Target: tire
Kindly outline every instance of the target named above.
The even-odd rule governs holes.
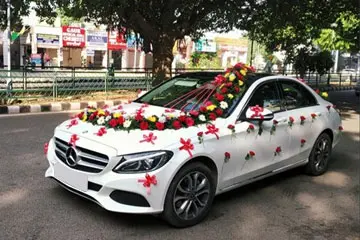
[[[209,168],[200,162],[194,162],[188,164],[181,168],[174,178],[170,185],[165,199],[164,210],[161,217],[170,225],[177,228],[183,228],[195,225],[202,221],[208,214],[211,208],[216,189],[216,178]],[[197,175],[197,182],[195,186],[199,187],[204,183],[202,187],[199,191],[188,191],[189,187],[194,185],[189,182],[189,175],[192,179],[191,183],[195,179],[195,175]],[[183,213],[180,213],[180,206],[184,207]],[[196,206],[198,210],[197,215],[195,212]],[[178,199],[175,203],[175,195]],[[175,211],[179,209],[179,214]],[[204,204],[201,208],[200,203]],[[186,220],[186,213],[187,213],[188,217]],[[209,192],[207,193],[200,194],[203,192]],[[196,193],[199,194],[196,198]]]
[[[326,172],[328,168],[328,164],[331,156],[332,148],[332,141],[328,133],[322,133],[316,140],[312,150],[309,157],[309,161],[305,167],[305,172],[309,175],[313,176],[317,176],[321,175]]]

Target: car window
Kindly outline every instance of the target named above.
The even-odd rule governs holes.
[[[317,102],[314,96],[304,87],[300,84],[293,81],[284,80],[280,80],[280,84],[282,91],[284,100],[284,104],[287,110],[295,109],[304,107],[313,106],[317,104]]]
[[[255,90],[255,91],[251,97],[246,108],[246,109],[251,106],[255,106],[258,105],[261,107],[266,108],[273,112],[278,112],[282,110],[281,103],[281,99],[275,82],[270,82],[263,84]]]

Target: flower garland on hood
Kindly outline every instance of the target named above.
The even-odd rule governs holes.
[[[144,117],[144,109],[149,105],[145,104],[137,110],[135,114],[131,115],[124,114],[120,111],[110,112],[103,109],[88,107],[77,115],[80,120],[94,124],[117,130],[124,130],[128,131],[137,129],[144,130],[153,130],[178,129],[190,127],[210,122],[222,117],[226,114],[227,109],[233,105],[233,103],[241,93],[244,87],[244,79],[247,73],[251,72],[255,72],[255,68],[242,63],[237,63],[234,67],[228,68],[224,74],[216,76],[214,80],[211,83],[214,87],[213,93],[205,103],[200,106],[199,110],[192,110],[188,112],[181,112],[178,117],[174,115],[175,110],[171,109],[166,109],[164,113],[160,116],[154,115]]]

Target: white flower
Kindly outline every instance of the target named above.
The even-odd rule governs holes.
[[[105,119],[104,116],[102,116],[97,120],[97,124],[99,125],[103,125],[105,123]]]
[[[228,106],[227,102],[223,101],[220,102],[220,107],[223,109],[227,109],[228,107]]]
[[[199,116],[199,120],[203,121],[204,123],[206,121],[206,117],[202,114],[200,115]]]
[[[129,128],[131,124],[131,121],[130,120],[126,120],[123,124],[124,128]]]
[[[109,115],[104,119],[107,121],[109,121],[111,118],[111,116]]]
[[[164,116],[160,116],[158,120],[158,122],[163,123],[167,122],[166,121],[166,117]]]
[[[183,112],[182,113],[181,111],[180,116],[185,116],[187,114]]]

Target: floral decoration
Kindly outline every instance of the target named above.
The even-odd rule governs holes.
[[[302,148],[305,144],[306,142],[306,140],[305,139],[301,139],[300,141],[301,145]]]
[[[44,145],[44,154],[46,155],[48,151],[48,147],[49,145],[50,144],[46,143]]]
[[[180,150],[184,150],[188,152],[190,157],[192,157],[193,156],[191,150],[195,149],[194,148],[194,146],[191,142],[191,139],[187,139],[186,141],[182,138],[181,137],[180,142],[183,145],[178,149]]]
[[[249,133],[253,131],[254,131],[255,128],[253,124],[249,124],[248,128],[247,129],[247,133]]]
[[[101,127],[98,131],[99,132],[95,133],[97,136],[102,136],[107,133],[107,131],[105,127]]]
[[[77,125],[78,123],[77,119],[72,119],[68,125],[66,126],[68,129],[72,127],[73,126]]]
[[[304,125],[304,123],[306,119],[306,117],[304,116],[300,116],[300,125]]]
[[[219,139],[219,137],[217,133],[219,132],[219,128],[216,128],[215,125],[211,124],[207,125],[208,132],[207,130],[205,133],[206,134],[214,134],[216,137],[218,141]]]
[[[143,136],[143,140],[140,140],[140,143],[146,142],[148,143],[155,144],[154,142],[157,138],[158,137],[153,134],[155,133],[150,132],[148,135],[144,134]]]
[[[332,106],[331,105],[327,105],[326,107],[329,112],[330,112],[330,110]]]
[[[139,179],[138,181],[139,183],[143,183],[143,185],[147,190],[147,194],[150,194],[151,192],[151,185],[154,184],[152,185],[157,185],[157,180],[155,175],[150,176],[147,172],[144,179]]]
[[[290,116],[288,121],[288,125],[291,127],[292,127],[295,121],[293,117],[291,116]]]
[[[205,134],[201,131],[202,132],[198,132],[197,134],[199,142],[199,144],[203,143],[203,134]]]
[[[226,152],[224,153],[225,157],[224,161],[227,162],[230,160],[231,156],[229,152]]]
[[[313,121],[317,118],[317,114],[313,113],[311,114],[312,120]]]
[[[255,152],[253,151],[249,151],[245,157],[245,160],[249,160],[255,156]]]
[[[273,120],[273,124],[271,128],[270,133],[272,135],[275,133],[277,125],[278,125],[278,121],[277,120]]]
[[[279,146],[275,149],[274,153],[274,157],[275,156],[279,155],[282,151],[281,147]]]
[[[338,131],[343,131],[345,129],[341,126],[340,125],[338,129],[340,130]]]
[[[80,140],[79,139],[78,135],[76,134],[72,134],[71,138],[70,139],[69,144],[73,146],[74,148],[76,145],[76,141]]]
[[[242,63],[238,63],[233,67],[226,70],[225,74],[216,76],[211,84],[214,86],[213,94],[201,105],[199,109],[181,113],[180,116],[176,116],[177,114],[170,115],[176,111],[168,108],[163,114],[160,115],[144,116],[144,108],[148,106],[146,103],[133,115],[125,115],[119,112],[115,112],[111,113],[108,111],[100,108],[88,107],[78,114],[77,117],[82,121],[112,129],[129,131],[137,129],[144,130],[159,130],[172,129],[176,130],[195,126],[213,121],[225,115],[227,110],[244,89],[244,78],[248,72],[255,72],[254,68]]]

